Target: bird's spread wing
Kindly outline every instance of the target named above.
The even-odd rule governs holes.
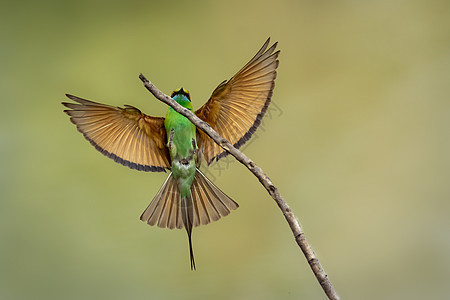
[[[77,103],[62,103],[70,110],[65,110],[76,127],[92,145],[103,154],[117,162],[134,169],[145,171],[165,171],[166,168],[170,168],[170,157],[165,144],[167,139],[166,132],[164,126],[164,118],[160,117],[152,117],[144,114],[137,108],[127,105],[123,108],[106,105],[79,98],[71,95],[65,95]]]
[[[279,62],[277,59],[279,51],[274,52],[276,47],[277,43],[273,44],[268,50],[269,38],[255,56],[235,75],[230,80],[222,82],[213,92],[209,100],[200,109],[195,112],[198,117],[206,122],[223,137],[229,141],[237,148],[243,145],[252,135],[260,124],[270,102],[276,76],[276,71]],[[209,165],[215,159],[220,159],[228,154],[202,131],[198,131],[198,145],[204,156]]]

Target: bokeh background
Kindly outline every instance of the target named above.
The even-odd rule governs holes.
[[[181,86],[190,90],[195,109],[204,103],[218,83],[229,78],[250,59],[268,37],[280,43],[281,55],[272,108],[254,139],[244,150],[272,179],[299,218],[308,239],[342,299],[446,299],[450,275],[449,134],[450,118],[450,1],[416,1],[95,1],[4,1],[0,1],[0,160],[0,299],[325,299],[277,206],[254,177],[233,159],[211,166],[207,172],[216,184],[240,204],[240,208],[219,222],[195,229],[193,237],[198,271],[190,271],[186,233],[150,227],[139,221],[139,216],[164,181],[166,174],[137,172],[117,164],[95,151],[81,136],[62,111],[65,92],[112,105],[132,104],[150,115],[164,115],[167,108],[144,89],[137,75],[142,72],[166,94]]]

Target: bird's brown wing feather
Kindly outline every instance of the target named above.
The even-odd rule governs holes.
[[[127,105],[124,108],[116,107],[98,103],[70,95],[65,95],[77,103],[69,103],[63,102],[62,104],[70,109],[63,111],[70,116],[70,120],[77,126],[77,128],[92,145],[99,151],[115,161],[131,168],[143,171],[148,171],[161,172],[170,167],[170,157],[166,145],[167,138],[164,123],[164,118],[160,117],[152,117],[144,114],[137,108]]]
[[[255,56],[235,75],[230,80],[222,82],[213,92],[208,102],[195,112],[198,117],[206,122],[223,137],[229,141],[237,148],[241,147],[252,135],[260,124],[270,102],[274,86],[274,81],[276,77],[276,72],[279,62],[277,59],[279,51],[274,52],[276,47],[277,43],[273,44],[268,50],[269,38]],[[208,165],[215,159],[217,160],[229,154],[219,146],[202,131],[198,131],[198,145]]]

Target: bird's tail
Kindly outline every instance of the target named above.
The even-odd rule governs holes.
[[[162,228],[177,229],[185,228],[187,232],[190,246],[191,268],[195,270],[195,265],[191,241],[192,227],[209,224],[211,221],[215,221],[225,216],[238,207],[238,204],[229,197],[216,186],[197,168],[191,188],[191,193],[190,197],[181,197],[178,187],[177,181],[171,172],[166,180],[152,201],[141,215],[140,219],[150,225],[156,225]]]
[[[192,237],[191,239],[192,234],[193,220],[193,208],[192,201],[191,197],[181,197],[181,210],[182,220],[187,233],[188,237],[190,256],[191,270],[195,270],[196,269],[193,251],[192,242]]]

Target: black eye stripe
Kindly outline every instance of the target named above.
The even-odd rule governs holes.
[[[177,95],[182,95],[186,96],[189,101],[191,101],[190,94],[190,93],[182,88],[178,89],[180,90],[176,90],[172,92],[171,97],[172,98]]]

